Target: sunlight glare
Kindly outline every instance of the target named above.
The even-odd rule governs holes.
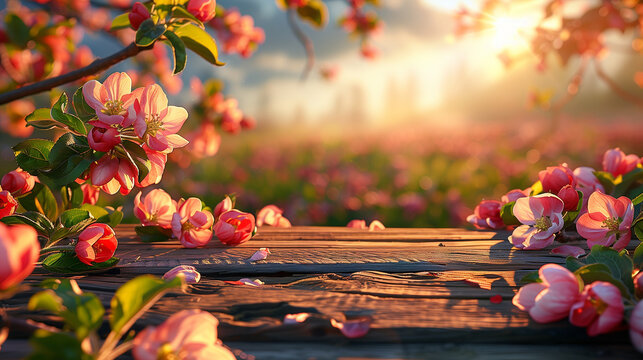
[[[492,43],[497,50],[501,50],[509,48],[514,48],[525,44],[525,39],[520,33],[523,26],[522,22],[520,19],[508,17],[501,17],[493,19],[492,24]]]

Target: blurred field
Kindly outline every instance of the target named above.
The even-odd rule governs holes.
[[[179,170],[175,163],[169,167],[163,181],[164,187],[173,195],[197,195],[212,207],[227,193],[237,193],[237,208],[255,212],[266,204],[276,204],[285,210],[285,215],[296,225],[345,225],[352,219],[380,220],[388,227],[442,227],[463,225],[466,217],[481,199],[498,198],[510,189],[528,187],[535,181],[539,170],[565,162],[571,167],[590,166],[598,169],[603,152],[608,148],[619,147],[627,153],[643,154],[643,126],[640,120],[623,120],[607,123],[590,119],[576,120],[515,120],[509,124],[456,124],[387,126],[376,129],[341,127],[319,129],[311,126],[277,130],[253,130],[238,136],[224,136],[221,151],[213,157]]]

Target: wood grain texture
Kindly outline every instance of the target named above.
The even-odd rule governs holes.
[[[373,232],[344,228],[307,227],[287,229],[261,228],[258,236],[238,247],[226,247],[213,240],[206,248],[184,249],[176,241],[164,243],[143,243],[136,237],[132,224],[117,227],[119,266],[105,273],[75,277],[83,290],[95,293],[107,308],[117,288],[133,277],[143,273],[162,274],[178,264],[194,265],[202,274],[202,282],[164,296],[135,326],[135,330],[160,323],[178,310],[196,308],[211,312],[220,320],[219,337],[234,349],[261,359],[417,359],[432,358],[529,359],[550,356],[574,359],[586,357],[631,359],[636,356],[625,330],[589,339],[584,329],[573,327],[566,321],[549,324],[537,324],[510,303],[523,276],[547,263],[564,263],[563,257],[550,254],[550,249],[535,251],[517,251],[506,239],[509,233],[455,229],[389,229]],[[362,338],[350,340],[330,325],[330,319],[342,320],[354,316],[370,316],[373,320],[370,332]],[[25,305],[35,289],[1,302],[3,306],[13,317],[38,320],[54,325],[57,320],[46,314],[26,312]],[[286,313],[308,312],[314,314],[302,324],[289,325],[282,323]],[[266,285],[259,287],[227,284],[227,280],[237,280],[243,277],[262,280]],[[253,263],[247,259],[260,247],[269,247],[272,253],[266,260]],[[8,346],[10,354],[20,353],[15,347],[27,333],[14,332]],[[25,282],[34,286],[48,275],[37,269]],[[501,303],[491,303],[490,297],[500,295]],[[582,241],[570,243],[587,249]]]

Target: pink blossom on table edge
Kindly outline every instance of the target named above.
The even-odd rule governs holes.
[[[345,226],[349,228],[362,229],[367,229],[366,222],[365,220],[354,219],[354,220],[349,221],[349,223]]]
[[[147,193],[142,202],[141,199],[142,192],[139,192],[134,199],[134,214],[141,222],[143,226],[157,225],[166,228],[171,228],[173,215],[176,213],[176,202],[172,199],[168,193],[161,189],[154,189]]]
[[[212,226],[214,219],[211,213],[206,210],[202,210],[202,203],[200,199],[192,197],[186,200],[181,199],[177,205],[177,212],[173,214],[172,223],[172,228],[173,234],[181,243],[184,247],[191,248],[203,246],[207,244],[212,239]]]
[[[583,195],[583,204],[580,213],[582,216],[587,210],[587,205],[589,197],[594,191],[600,191],[606,193],[604,188],[598,179],[594,174],[595,170],[590,167],[579,167],[573,170],[574,177],[576,181],[576,190],[581,191]]]
[[[619,251],[623,249],[629,244],[631,237],[631,225],[633,221],[634,209],[632,202],[629,198],[623,196],[617,199],[597,191],[590,195],[588,202],[588,206],[587,213],[580,216],[576,224],[576,228],[579,234],[587,240],[587,244],[590,249],[595,245],[611,246],[615,249]]]
[[[634,154],[625,155],[625,153],[618,148],[616,148],[607,150],[604,154],[602,162],[603,171],[611,173],[615,178],[621,175],[624,175],[635,169],[638,164],[640,160],[638,156]]]
[[[523,190],[517,189],[513,189],[511,190],[501,197],[501,201],[504,205],[505,204],[516,201],[518,199],[524,197],[528,197],[532,191],[531,187],[530,187]]]
[[[15,212],[16,208],[19,204],[17,202],[8,190],[4,190],[0,187],[0,218],[11,215]]]
[[[544,170],[541,170],[538,174],[539,180],[541,183],[544,192],[549,192],[556,194],[566,185],[570,185],[575,189],[576,183],[573,173],[566,164],[563,164],[558,166],[548,167]]]
[[[564,224],[562,213],[564,205],[562,200],[556,196],[548,193],[517,199],[513,209],[513,214],[523,225],[517,227],[509,238],[509,241],[517,248],[528,250],[542,249],[552,244],[556,233],[563,229]]]
[[[136,360],[153,360],[169,358],[179,358],[180,354],[189,354],[189,360],[235,360],[235,356],[226,348],[221,345],[218,339],[217,329],[219,322],[214,316],[207,312],[194,309],[180,311],[171,316],[163,323],[156,327],[147,327],[134,338],[132,354]]]
[[[221,243],[230,246],[236,246],[251,239],[254,233],[255,227],[255,220],[254,215],[233,209],[222,214],[214,227],[215,234]]]
[[[506,227],[500,215],[500,211],[502,207],[502,203],[495,200],[483,200],[474,208],[474,214],[468,216],[466,220],[477,228],[480,229],[502,229]]]
[[[269,225],[274,227],[289,228],[292,226],[290,222],[287,218],[283,217],[283,210],[278,207],[274,205],[267,205],[260,210],[257,214],[256,221],[257,226]]]
[[[234,205],[232,199],[228,196],[226,194],[225,198],[216,205],[213,211],[214,216],[216,222],[222,213],[232,210]]]
[[[118,245],[118,242],[114,231],[109,225],[101,223],[94,223],[85,228],[79,235],[78,241],[74,248],[77,256],[80,261],[90,266],[94,263],[99,263],[107,261],[113,256]]]
[[[31,227],[27,225],[6,225],[0,222],[0,290],[4,290],[19,283],[31,274],[39,257],[40,247],[37,237],[36,231]]]
[[[570,308],[569,320],[573,325],[581,327],[587,327],[587,332],[589,336],[594,336],[613,331],[621,324],[623,317],[624,307],[620,290],[614,285],[610,283],[602,281],[596,281],[586,286],[575,304]]]
[[[578,193],[575,188],[570,185],[566,185],[561,188],[557,195],[563,202],[564,206],[563,211],[573,211],[577,209],[578,203],[580,199]]]
[[[557,264],[546,264],[539,269],[539,276],[543,283],[531,283],[523,286],[513,298],[512,303],[521,310],[528,311],[531,317],[536,321],[540,323],[547,323],[557,321],[568,317],[570,309],[577,301],[580,295],[579,284],[577,277],[567,269]]]
[[[179,265],[166,272],[162,277],[162,279],[167,280],[171,280],[179,276],[183,277],[185,284],[194,284],[200,282],[201,275],[194,266],[186,265]]]

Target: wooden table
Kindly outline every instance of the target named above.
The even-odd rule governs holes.
[[[210,311],[220,320],[219,335],[226,345],[238,351],[239,358],[274,359],[490,359],[597,358],[632,359],[641,357],[630,344],[627,330],[589,339],[584,329],[573,327],[566,321],[545,325],[537,324],[510,303],[522,276],[546,263],[564,263],[564,257],[551,255],[548,251],[518,251],[509,245],[507,232],[473,231],[458,229],[389,229],[373,232],[345,228],[297,227],[291,229],[261,228],[258,235],[250,241],[238,247],[226,247],[213,240],[207,248],[185,249],[176,242],[150,244],[140,242],[134,234],[133,225],[123,225],[116,229],[120,242],[116,255],[122,259],[117,269],[104,274],[78,277],[77,281],[83,290],[96,293],[107,307],[115,290],[127,280],[145,272],[160,275],[178,264],[193,265],[202,273],[202,280],[184,293],[178,291],[166,295],[134,326],[137,331],[150,324],[157,325],[175,311],[194,308]],[[367,335],[357,339],[347,339],[328,320],[371,315],[373,323]],[[3,347],[0,359],[18,358],[29,351],[24,334],[14,333]],[[11,316],[44,319],[44,314],[29,314],[24,307],[31,293],[23,293],[3,303]],[[310,312],[316,314],[303,323],[283,325],[283,318],[287,313]],[[223,282],[241,278],[259,279],[266,284],[261,287],[233,285]],[[261,247],[268,247],[272,254],[265,260],[253,263],[246,260]],[[46,276],[40,268],[26,282],[35,284]],[[503,300],[496,304],[489,299],[499,294]],[[581,241],[573,244],[586,247]]]

